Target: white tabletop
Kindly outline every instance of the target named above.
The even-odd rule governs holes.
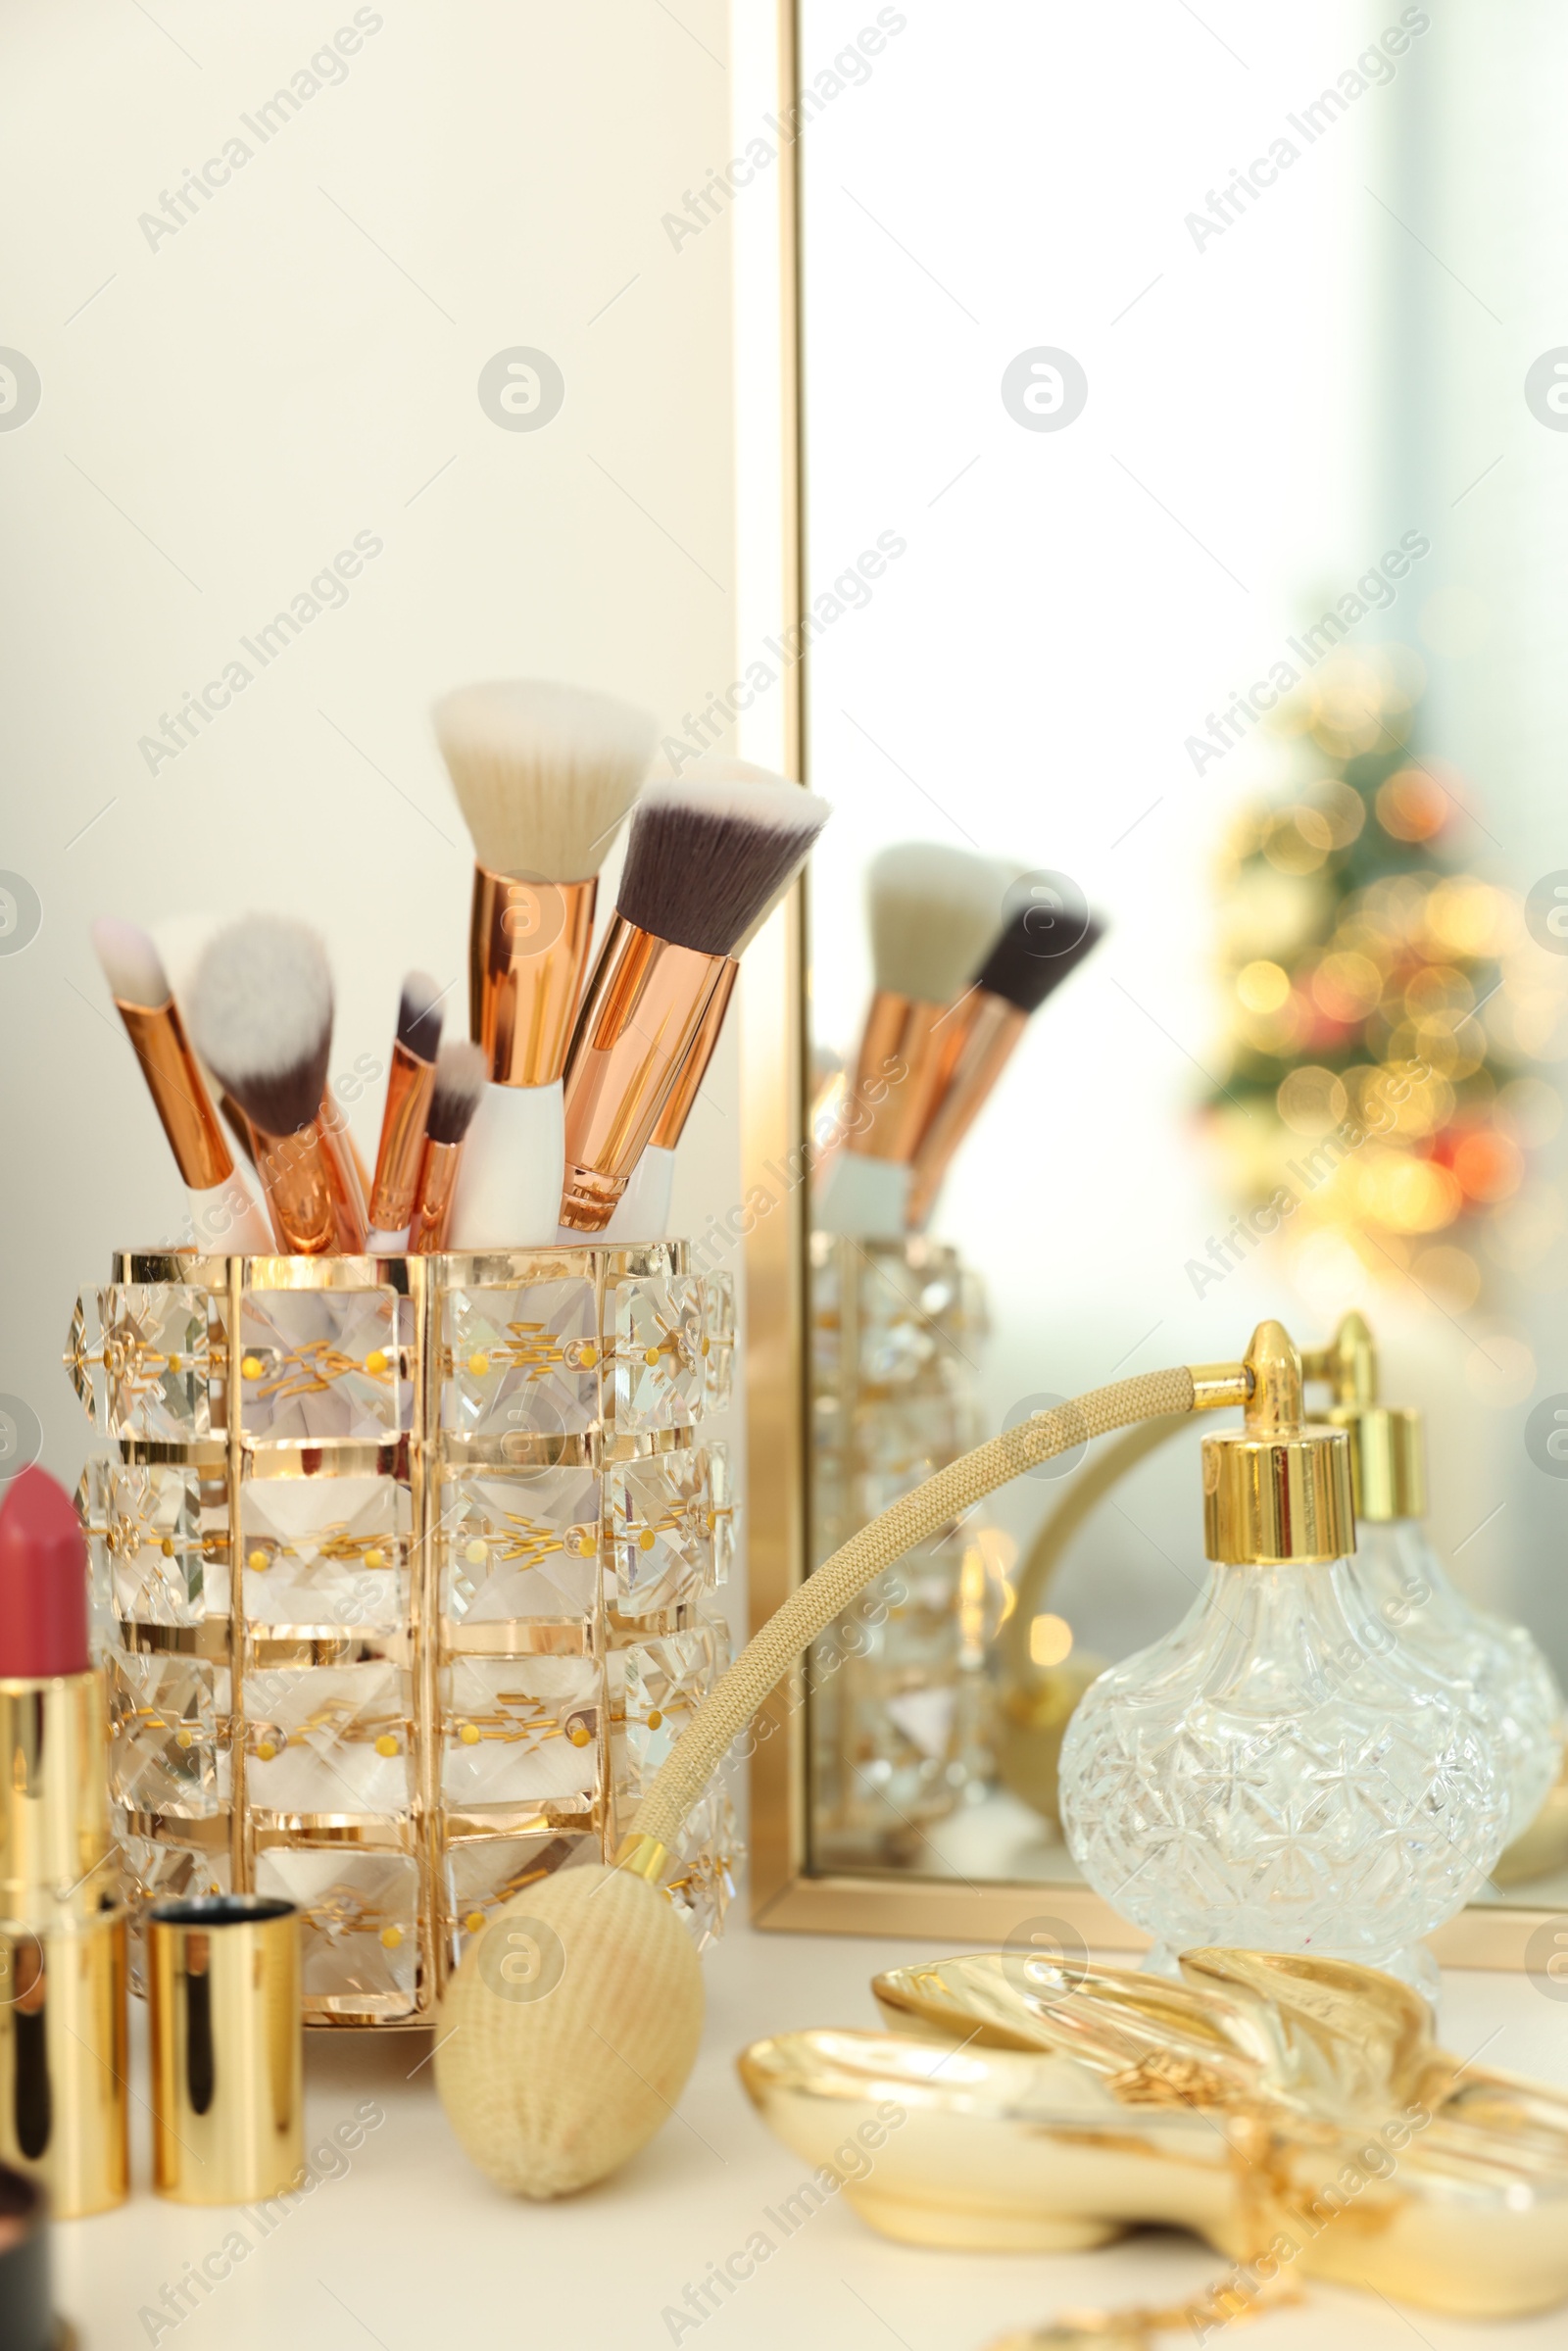
[[[369,2100],[385,2114],[338,2178],[326,2179],[279,2220],[209,2296],[177,2324],[142,2315],[235,2228],[239,2215],[175,2207],[150,2194],[145,2108],[136,2108],[135,2195],[119,2213],[56,2229],[57,2298],[89,2351],[176,2342],[179,2351],[628,2351],[701,2339],[702,2351],[983,2351],[1001,2329],[1040,2324],[1063,2306],[1169,2299],[1197,2291],[1226,2266],[1196,2239],[1151,2231],[1098,2252],[1052,2257],[924,2253],[879,2239],[840,2201],[824,2206],[698,2328],[677,2329],[663,2316],[710,2268],[740,2247],[800,2181],[802,2163],[765,2131],[739,2088],[732,2059],[750,2039],[808,2025],[875,2026],[867,1980],[877,1969],[935,1954],[933,1945],[756,1934],[736,1925],[707,1962],[709,2007],[703,2053],[676,2119],[619,2177],[576,2200],[541,2207],[505,2198],[471,2168],[446,2128],[432,2082],[427,2033],[311,2035],[306,2046],[311,2149]],[[1308,2280],[1304,2305],[1269,2315],[1237,2341],[1263,2351],[1407,2351],[1423,2340],[1434,2351],[1565,2351],[1568,2311],[1504,2327],[1452,2323]],[[1459,2054],[1568,2084],[1568,2004],[1546,1999],[1525,1977],[1454,1972],[1446,1978],[1441,2038]],[[133,2083],[145,2094],[140,2007],[136,2004]]]

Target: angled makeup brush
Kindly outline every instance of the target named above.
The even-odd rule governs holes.
[[[1033,1014],[1101,942],[1105,926],[1091,914],[1081,934],[1071,945],[1053,950],[1051,925],[1042,921],[1043,908],[1031,903],[1018,908],[1000,935],[966,994],[952,1008],[942,1026],[944,1038],[941,1084],[914,1153],[906,1211],[907,1230],[923,1231],[954,1155],[995,1087]]]
[[[591,942],[598,871],[645,775],[657,732],[652,718],[610,696],[537,681],[517,680],[469,685],[445,696],[432,712],[436,735],[475,848],[476,865],[470,923],[470,1029],[487,1053],[488,1084],[468,1140],[451,1224],[454,1247],[516,1247],[553,1241],[563,1162],[562,1077]]]
[[[466,1138],[485,1091],[488,1061],[482,1047],[467,1041],[450,1041],[440,1047],[434,1069],[427,1126],[422,1146],[407,1246],[409,1254],[437,1252],[447,1248],[447,1232]]]
[[[911,1161],[939,1086],[944,1043],[941,1023],[997,935],[1014,869],[973,853],[921,843],[906,843],[883,850],[867,870],[867,898],[875,984],[846,1107],[851,1119],[843,1147],[827,1167],[815,1218],[826,1231],[894,1239],[903,1234]]]
[[[268,1222],[240,1176],[220,1129],[154,941],[140,927],[117,917],[101,917],[91,926],[95,951],[141,1066],[189,1199],[195,1243],[198,1249],[243,1253],[270,1253],[273,1241]]]
[[[436,984],[425,972],[412,971],[403,985],[374,1176],[369,1196],[368,1247],[374,1252],[397,1253],[404,1249],[416,1197],[418,1173],[443,1025]]]
[[[331,1038],[334,997],[325,953],[318,936],[303,924],[277,917],[252,916],[222,929],[210,943],[197,965],[190,1005],[193,1036],[202,1057],[244,1113],[254,1138],[257,1167],[280,1249],[289,1253],[362,1252],[367,1237],[331,1157],[320,1114]]]
[[[605,1231],[737,950],[798,871],[829,814],[828,805],[797,786],[772,778],[724,782],[667,781],[646,791],[633,819],[615,911],[588,987],[568,1053],[565,1079],[565,1178],[560,1220],[566,1238]]]
[[[717,983],[693,1043],[687,1050],[649,1142],[637,1161],[606,1232],[606,1241],[647,1241],[664,1237],[668,1233],[676,1150],[720,1037],[744,953],[796,880],[794,869],[778,885],[736,945]],[[706,754],[683,769],[687,781],[709,787],[737,782],[780,783],[788,780],[751,762]],[[674,780],[656,771],[655,782]]]

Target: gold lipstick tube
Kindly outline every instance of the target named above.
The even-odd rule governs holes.
[[[126,1926],[110,1837],[107,1789],[107,1721],[102,1676],[90,1673],[0,1684],[0,2160],[43,2182],[56,2218],[83,2217],[120,2204],[127,2194]]]
[[[845,1148],[852,1153],[905,1165],[912,1158],[938,1094],[947,1040],[942,1024],[949,1007],[881,990],[875,992],[867,1014],[854,1083],[854,1098],[867,1115],[847,1134]]]
[[[206,1190],[228,1181],[235,1164],[221,1134],[175,1004],[172,998],[158,1007],[137,1006],[116,997],[115,1002],[140,1062],[183,1183],[192,1190]]]
[[[271,1136],[253,1126],[258,1170],[281,1252],[310,1255],[333,1252],[361,1253],[365,1241],[363,1225],[357,1231],[344,1199],[344,1182],[318,1121],[287,1136]]]
[[[653,1146],[672,1151],[678,1145],[717,1044],[740,968],[739,961],[728,958],[691,1045],[681,1062],[669,1094],[649,1140]]]
[[[394,1044],[374,1177],[368,1203],[368,1224],[380,1233],[399,1233],[409,1226],[416,1196],[421,1153],[434,1083],[434,1063],[416,1056],[400,1040]]]
[[[436,1253],[447,1248],[447,1236],[464,1146],[428,1140],[424,1142],[405,1253],[410,1255]]]
[[[615,913],[587,990],[567,1056],[564,1077],[565,1178],[560,1223],[572,1232],[597,1233],[606,1227],[666,1102],[678,1072],[731,958],[678,947],[633,925]]]
[[[913,1156],[906,1221],[912,1232],[923,1229],[952,1159],[990,1096],[1026,1029],[1029,1014],[1004,998],[976,988],[953,1011],[947,1025],[956,1033],[945,1053],[938,1094]]]
[[[470,925],[469,994],[471,1034],[487,1053],[491,1083],[530,1087],[552,1084],[562,1076],[578,1005],[594,917],[598,879],[572,883],[550,883],[511,877],[478,865],[475,869]]]

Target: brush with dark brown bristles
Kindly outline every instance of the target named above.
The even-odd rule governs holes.
[[[1032,902],[1014,912],[996,941],[969,990],[947,1014],[942,1079],[933,1107],[914,1153],[906,1216],[907,1230],[923,1231],[955,1154],[995,1087],[1033,1014],[1101,942],[1105,926],[1092,914],[1076,917]]]
[[[432,1253],[445,1249],[452,1206],[465,1143],[484,1090],[490,1064],[482,1047],[467,1041],[451,1041],[441,1046],[436,1058],[429,1109],[407,1246],[408,1254]]]
[[[191,1035],[205,1062],[243,1111],[254,1137],[257,1166],[280,1249],[290,1253],[359,1252],[365,1249],[366,1232],[328,1157],[330,1147],[320,1115],[332,1032],[333,993],[324,950],[316,934],[301,923],[258,915],[220,931],[203,953],[194,976],[190,1004]]]
[[[368,1247],[376,1253],[399,1253],[404,1249],[416,1195],[419,1164],[433,1087],[442,1023],[436,984],[425,972],[412,971],[404,982],[369,1205]]]
[[[738,946],[801,867],[829,814],[827,804],[783,779],[749,776],[709,783],[698,779],[658,784],[646,791],[633,818],[615,913],[586,993],[567,1057],[565,1079],[565,1178],[560,1218],[565,1239],[602,1233],[615,1209]]]
[[[607,1242],[647,1242],[668,1234],[676,1151],[719,1041],[740,970],[740,958],[795,882],[798,868],[787,867],[733,946],[697,1033],[681,1062],[662,1108],[604,1235]],[[777,784],[787,780],[760,766],[728,757],[705,754],[687,766],[683,781],[709,790],[736,782]],[[655,783],[674,780],[656,771]]]

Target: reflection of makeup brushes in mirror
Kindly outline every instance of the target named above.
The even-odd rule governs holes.
[[[796,880],[792,871],[778,886],[734,947],[694,1039],[680,1064],[667,1100],[604,1235],[607,1241],[647,1241],[664,1237],[668,1233],[676,1149],[699,1095],[720,1036],[744,954]],[[735,782],[780,783],[786,780],[763,768],[735,759],[706,754],[686,766],[686,781],[710,786]],[[656,769],[654,782],[668,780]]]
[[[942,1067],[942,1019],[997,935],[1014,870],[971,852],[907,842],[882,851],[868,868],[867,892],[874,982],[853,1081],[844,1105],[845,1144],[830,1162],[814,1214],[817,1224],[830,1232],[895,1239],[904,1232],[909,1163],[930,1113]]]
[[[604,1232],[650,1137],[736,949],[798,871],[829,813],[827,804],[782,780],[741,778],[727,783],[668,782],[650,787],[634,814],[614,916],[591,978],[570,1046],[565,1076],[565,1179],[560,1218],[565,1238]]]
[[[94,947],[145,1077],[188,1195],[196,1248],[213,1251],[270,1253],[273,1240],[265,1217],[241,1179],[219,1127],[154,942],[140,927],[119,918],[101,917],[91,926]]]
[[[1020,906],[1001,934],[967,993],[952,1008],[946,1020],[941,1086],[913,1158],[906,1220],[909,1231],[923,1230],[954,1155],[992,1092],[1033,1013],[1094,950],[1103,935],[1103,924],[1087,914],[1078,937],[1070,938],[1076,922],[1044,924],[1039,905]],[[1052,948],[1052,937],[1072,939],[1069,945]]]
[[[489,1081],[469,1137],[452,1219],[453,1244],[461,1248],[525,1246],[554,1240],[564,1156],[562,1077],[591,942],[598,871],[647,771],[656,732],[653,719],[608,695],[519,679],[462,687],[435,705],[433,726],[473,842],[476,863],[470,924],[470,1027],[487,1053]]]
[[[320,1109],[331,1040],[334,996],[322,943],[307,926],[279,917],[252,916],[221,930],[209,945],[197,966],[190,1004],[192,1031],[202,1057],[238,1102],[252,1129],[260,1175],[280,1248],[290,1253],[361,1252],[366,1235],[329,1164]]]
[[[395,1254],[404,1249],[414,1205],[442,1025],[437,987],[428,974],[413,970],[403,984],[368,1214],[368,1245],[372,1251]]]
[[[446,1249],[449,1222],[466,1138],[485,1089],[489,1061],[482,1048],[468,1041],[451,1041],[441,1046],[435,1064],[427,1126],[422,1147],[408,1240],[408,1254],[433,1253]]]

